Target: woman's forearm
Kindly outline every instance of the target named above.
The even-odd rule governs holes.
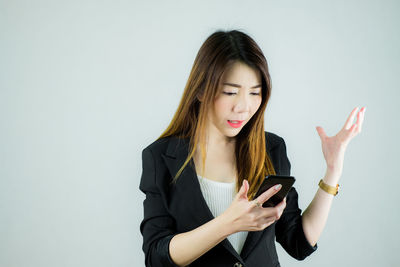
[[[319,187],[311,203],[303,213],[302,217],[303,229],[305,235],[310,244],[313,246],[316,244],[325,226],[330,210],[334,196],[324,191]],[[341,175],[340,173],[334,170],[328,168],[324,177],[323,180],[327,185],[335,186],[338,182]]]
[[[231,226],[221,215],[191,231],[175,235],[170,241],[169,250],[171,258],[178,266],[184,266],[188,265],[208,251],[234,232]]]

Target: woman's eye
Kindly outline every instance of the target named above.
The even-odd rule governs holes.
[[[227,95],[233,95],[237,93],[229,92],[222,92]]]
[[[253,95],[260,95],[260,93],[250,93]]]

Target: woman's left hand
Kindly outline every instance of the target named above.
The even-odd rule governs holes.
[[[342,129],[334,136],[328,137],[322,127],[318,126],[316,128],[321,140],[322,149],[324,157],[326,161],[328,170],[340,176],[342,172],[343,166],[344,154],[347,146],[352,138],[362,131],[361,130],[364,118],[366,107],[362,107],[357,116],[357,121],[353,125],[353,121],[359,107],[355,107],[352,111]]]

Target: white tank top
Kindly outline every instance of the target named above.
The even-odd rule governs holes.
[[[197,174],[198,177],[202,193],[210,210],[214,217],[218,216],[226,210],[231,204],[236,194],[235,189],[235,182],[230,183],[220,182],[214,181],[203,177]],[[242,231],[229,235],[227,238],[239,255],[240,255],[243,246],[248,234],[248,231]]]

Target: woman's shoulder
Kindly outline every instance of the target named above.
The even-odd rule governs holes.
[[[174,153],[176,149],[177,149],[183,145],[187,145],[188,141],[189,141],[188,138],[183,138],[176,136],[166,136],[168,137],[164,137],[156,139],[156,140],[144,147],[143,151],[150,151],[154,154],[166,154]]]
[[[271,132],[265,131],[265,136],[267,148],[268,146],[271,150],[272,149],[278,146],[282,143],[284,143],[284,139],[282,137],[275,133]]]
[[[287,155],[286,145],[284,139],[280,136],[274,133],[269,132],[265,132],[266,136],[266,141],[267,151],[268,151],[274,166],[275,170],[276,171],[278,175],[290,175],[290,172],[291,164],[287,156]]]
[[[149,150],[155,152],[165,151],[167,149],[169,141],[174,137],[171,136],[167,136],[169,137],[165,137],[157,139],[146,145],[143,149],[143,151],[145,150]]]

